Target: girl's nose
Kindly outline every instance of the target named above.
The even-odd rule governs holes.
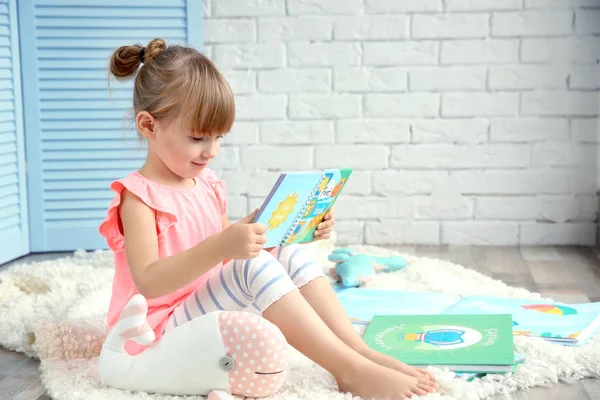
[[[217,152],[217,147],[215,146],[211,146],[211,147],[207,149],[203,152],[204,157],[209,158],[213,158],[216,156]]]

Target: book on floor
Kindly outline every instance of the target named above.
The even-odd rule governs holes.
[[[512,333],[512,320],[510,315],[502,314],[477,314],[461,315],[445,314],[443,315],[394,315],[374,316],[364,335],[363,339],[368,346],[378,351],[398,359],[410,365],[418,367],[434,366],[451,370],[456,372],[497,373],[512,372],[515,365],[514,340]]]
[[[489,374],[485,372],[468,372],[464,371],[462,372],[455,372],[456,378],[463,378],[468,381],[470,381],[476,378],[479,378]],[[525,361],[525,356],[515,353],[514,358],[514,362],[515,364],[510,372],[515,372],[517,365],[523,364]],[[506,373],[506,371],[502,372],[494,372],[495,374],[500,373]]]
[[[315,171],[281,173],[276,181],[267,197],[254,217],[253,222],[263,223],[267,228],[267,242],[264,247],[282,246],[294,243],[303,243],[312,241],[317,227],[334,205],[353,171],[349,168],[346,169],[327,169]]]
[[[584,344],[600,327],[600,302],[592,303],[569,304],[538,299],[520,299],[486,296],[469,296],[462,298],[451,294],[420,292],[406,292],[352,288],[344,289],[336,287],[336,292],[348,315],[355,324],[367,325],[374,315],[439,314],[512,314],[513,334],[534,337],[540,337],[553,342],[573,346]]]

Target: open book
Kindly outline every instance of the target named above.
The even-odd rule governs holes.
[[[266,199],[254,217],[253,222],[260,222],[267,227],[266,235],[268,240],[264,247],[282,246],[297,243],[311,242],[314,238],[314,233],[318,225],[333,206],[350,176],[353,169],[327,169],[317,171],[281,173]]]
[[[353,323],[368,325],[374,315],[455,314],[512,314],[513,335],[519,335],[544,338],[550,341],[566,345],[580,345],[586,342],[600,326],[600,303],[567,304],[540,300],[531,300],[483,296],[470,296],[463,298],[445,293],[405,292],[349,288],[336,288],[337,295]]]

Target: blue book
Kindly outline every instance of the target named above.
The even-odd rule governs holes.
[[[373,317],[379,315],[482,314],[512,314],[513,334],[534,337],[540,337],[553,342],[573,346],[584,344],[600,326],[600,302],[575,304],[569,304],[538,299],[532,300],[484,296],[468,296],[464,298],[450,294],[423,292],[407,292],[337,287],[336,292],[346,312],[355,325],[368,325]]]
[[[446,309],[443,313],[477,314],[481,313],[494,314],[500,314],[511,313],[513,320],[513,334],[519,335],[544,338],[550,341],[567,345],[580,345],[586,342],[600,326],[600,303],[590,303],[570,304],[558,302],[552,302],[541,300],[528,300],[508,298],[501,298],[486,296],[470,296],[462,299]]]
[[[289,244],[309,242],[314,239],[314,233],[318,225],[333,206],[350,176],[353,169],[326,169],[317,171],[281,173],[264,202],[254,217],[253,222],[261,223],[267,227],[267,242],[264,247],[284,246]]]

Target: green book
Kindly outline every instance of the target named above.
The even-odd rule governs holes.
[[[424,367],[429,365],[448,369],[457,372],[477,372],[493,373],[512,372],[515,364],[515,357],[511,314],[481,314],[459,315],[442,314],[444,315],[396,315],[374,316],[363,337],[367,345],[380,352],[398,359],[410,365]]]

